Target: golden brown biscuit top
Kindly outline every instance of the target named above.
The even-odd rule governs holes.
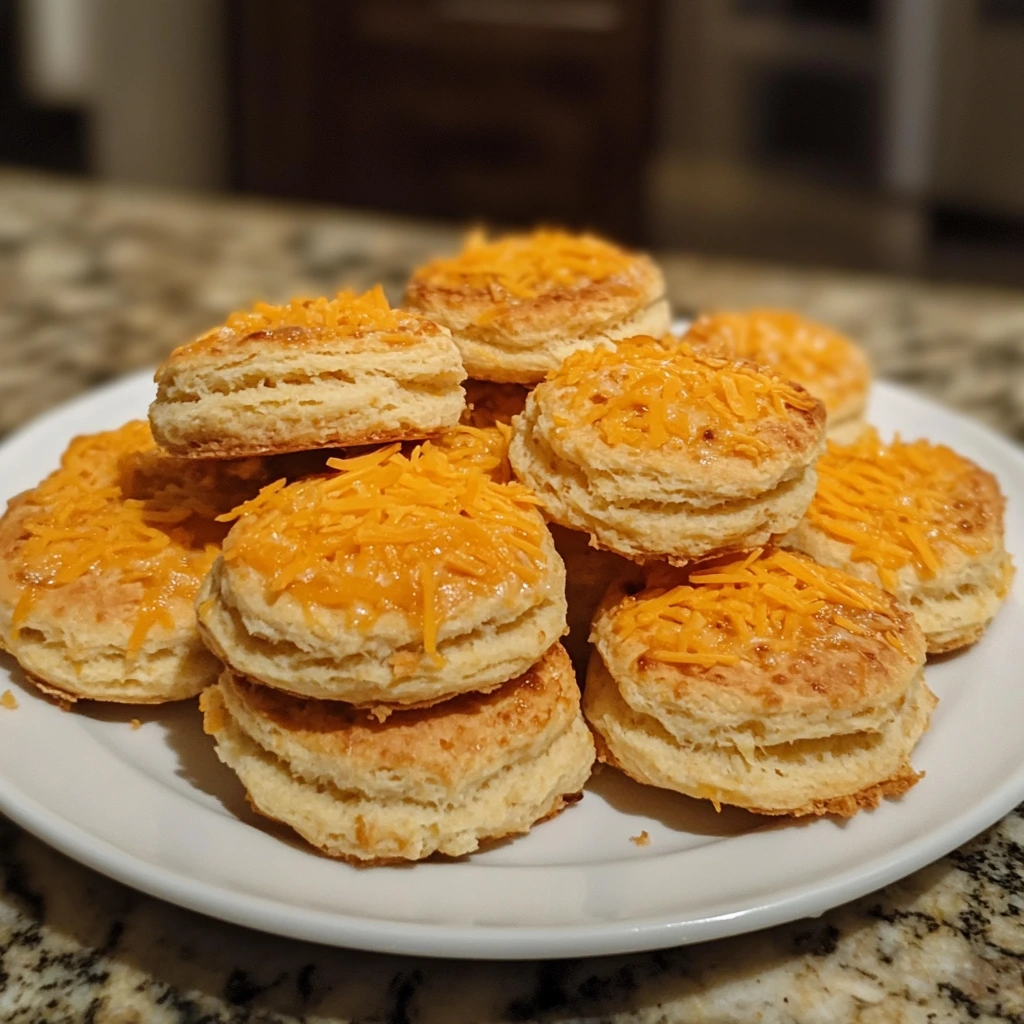
[[[155,623],[173,627],[169,606],[180,598],[191,602],[227,531],[215,518],[253,495],[268,478],[262,459],[211,463],[162,456],[155,447],[147,422],[133,421],[114,431],[74,438],[62,457],[61,466],[36,488],[14,500],[6,516],[15,516],[19,533],[10,550],[4,552],[10,577],[20,591],[12,625],[22,623],[41,594],[53,588],[64,586],[90,574],[116,572],[121,582],[142,584],[144,592],[129,643],[129,651],[136,650]]]
[[[701,316],[691,326],[683,338],[699,350],[725,357],[738,357],[768,366],[783,376],[800,384],[824,403],[829,414],[833,415],[854,396],[863,396],[869,384],[870,372],[866,358],[854,343],[834,330],[805,319],[791,310],[753,309],[743,313],[723,312]]]
[[[195,340],[174,350],[168,359],[169,363],[204,355],[226,354],[246,343],[272,341],[276,344],[297,347],[319,344],[326,340],[343,340],[348,343],[381,344],[388,346],[407,346],[422,341],[424,337],[443,334],[443,329],[416,313],[391,308],[381,286],[377,286],[360,296],[349,290],[339,291],[333,299],[297,297],[282,305],[259,302],[249,311],[231,313],[223,325],[205,333]]]
[[[477,760],[499,761],[519,749],[531,746],[548,726],[569,725],[579,706],[579,692],[567,654],[556,644],[527,672],[489,693],[467,693],[427,708],[401,710],[381,720],[370,710],[354,708],[341,702],[304,699],[253,684],[239,676],[230,676],[230,685],[250,713],[259,716],[308,749],[328,757],[362,765],[367,771],[408,769],[454,783]],[[215,700],[207,699],[205,730],[214,733],[224,727]]]
[[[852,445],[842,446],[830,442],[826,454],[817,462],[818,489],[806,516],[808,524],[830,537],[852,547],[850,558],[874,564],[884,587],[895,590],[899,571],[909,565],[924,579],[933,578],[956,551],[974,556],[990,552],[1002,535],[1004,499],[993,476],[945,446],[922,440],[906,443],[897,436],[890,444],[883,443],[875,429],[869,429]]]
[[[708,668],[746,664],[761,668],[774,665],[782,657],[798,652],[860,647],[869,637],[888,645],[913,665],[922,654],[912,636],[908,639],[909,616],[898,608],[890,596],[872,584],[788,551],[756,549],[748,552],[733,553],[684,571],[661,566],[649,575],[645,590],[623,598],[610,614],[611,630],[620,641],[631,644],[640,670],[656,662],[699,674]]]
[[[572,353],[536,393],[558,393],[563,397],[554,413],[555,428],[572,432],[586,426],[596,431],[606,445],[651,450],[681,448],[699,459],[726,456],[741,458],[757,463],[776,454],[781,446],[779,433],[799,418],[806,419],[816,442],[825,416],[822,405],[801,387],[754,363],[702,356],[672,338],[637,337],[617,343],[614,348],[602,347]]]
[[[508,235],[489,242],[480,231],[469,236],[462,251],[454,257],[437,259],[418,269],[412,277],[412,285],[464,292],[487,292],[496,304],[531,300],[552,292],[577,290],[629,274],[638,257],[588,233],[577,235],[558,230],[539,229],[530,233]]]
[[[402,612],[422,630],[425,652],[434,655],[439,625],[477,598],[516,594],[545,580],[550,539],[534,498],[521,484],[497,484],[467,460],[453,460],[437,446],[424,444],[405,457],[397,444],[354,458],[327,461],[338,473],[285,486],[274,484],[226,518],[239,518],[224,544],[225,563],[242,562],[260,573],[270,600],[286,590],[307,608],[313,605],[344,611],[354,627],[368,628],[387,612]]]
[[[477,427],[490,427],[499,423],[510,424],[513,417],[523,412],[529,391],[525,386],[517,384],[499,383],[468,379],[463,384],[466,394],[466,407],[460,420],[464,424]]]

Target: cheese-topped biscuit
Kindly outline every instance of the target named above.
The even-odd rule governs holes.
[[[497,484],[478,468],[451,460],[441,449],[427,444],[405,457],[395,446],[351,459],[329,461],[337,473],[267,490],[242,508],[197,602],[199,621],[210,646],[227,664],[249,678],[291,693],[358,704],[404,705],[442,700],[460,692],[491,689],[526,670],[564,633],[566,614],[564,568],[532,496],[519,484]]]
[[[863,581],[790,552],[758,550],[726,556],[684,571],[659,568],[638,593],[613,587],[594,623],[595,650],[584,698],[584,711],[600,737],[601,757],[643,783],[768,814],[850,814],[909,788],[919,779],[909,763],[910,752],[927,727],[936,700],[923,681],[924,639],[913,619],[889,594]]]
[[[1009,591],[1014,569],[1003,542],[1005,501],[995,477],[947,447],[924,441],[905,442],[897,437],[886,445],[873,429],[865,432],[853,445],[843,446],[832,443],[819,463],[818,489],[803,521],[786,540],[788,545],[804,552],[823,564],[836,565],[893,593],[914,614],[926,636],[930,653],[943,653],[973,642],[981,636]]]
[[[472,235],[459,255],[432,261],[414,272],[406,291],[405,304],[451,329],[469,375],[480,380],[529,384],[539,382],[571,352],[605,342],[644,333],[663,334],[669,329],[670,317],[661,270],[645,255],[629,252],[593,236],[543,229],[487,241],[481,233]]]
[[[683,339],[699,350],[727,357],[747,359],[770,367],[781,375],[800,384],[812,395],[824,403],[828,418],[828,436],[838,441],[854,441],[861,430],[871,376],[870,366],[862,350],[847,338],[830,328],[806,319],[795,312],[771,309],[753,309],[746,312],[723,312],[701,316],[691,325]]]
[[[465,405],[461,381],[466,376],[449,331],[419,315],[391,308],[379,286],[361,296],[345,290],[333,298],[295,299],[281,307],[259,302],[251,311],[233,314],[222,326],[175,350],[156,372],[157,396],[149,411],[154,437],[163,449],[178,456],[225,458],[426,437],[458,422]]]
[[[252,684],[229,671],[202,697],[206,731],[215,737],[219,758],[238,774],[256,811],[287,824],[326,854],[364,863],[422,859],[436,852],[458,857],[476,850],[482,843],[523,832],[577,800],[594,762],[594,743],[579,711],[579,693],[566,653],[556,644],[533,667],[489,694],[466,694],[426,709],[400,711],[383,720],[341,703],[298,698]]]
[[[753,363],[701,356],[676,341],[639,337],[610,346],[575,353],[528,397],[525,412],[514,421],[510,458],[515,474],[535,491],[549,517],[565,526],[589,533],[596,545],[638,561],[666,559],[677,564],[712,553],[761,544],[795,526],[813,496],[816,478],[812,467],[824,446],[825,413],[822,404],[799,386]]]
[[[75,438],[63,456],[60,467],[36,488],[13,499],[0,523],[0,636],[2,643],[43,690],[69,700],[80,698],[125,702],[151,703],[190,697],[215,680],[220,665],[199,640],[193,607],[194,598],[227,530],[215,517],[254,495],[269,478],[263,461],[200,463],[167,457],[156,450],[147,423],[135,421],[113,431]]]

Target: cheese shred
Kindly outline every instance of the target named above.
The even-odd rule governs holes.
[[[361,295],[349,290],[339,291],[334,298],[298,296],[280,305],[259,301],[249,310],[232,313],[223,325],[208,331],[195,340],[174,350],[170,360],[186,359],[265,332],[274,332],[276,342],[297,345],[313,342],[325,337],[354,341],[371,335],[377,341],[396,346],[411,345],[420,340],[424,331],[437,334],[438,329],[423,317],[408,311],[391,308],[380,284]]]
[[[512,595],[541,583],[546,575],[545,530],[535,499],[521,484],[496,484],[466,447],[451,451],[427,442],[405,456],[397,443],[354,458],[327,460],[335,475],[301,481],[286,487],[271,486],[224,518],[239,520],[225,543],[224,560],[249,565],[264,577],[269,600],[286,591],[307,610],[316,607],[342,611],[352,626],[366,631],[391,611],[406,615],[421,632],[425,653],[436,657],[445,622],[475,600]]]
[[[731,554],[688,570],[664,570],[652,576],[648,588],[638,595],[626,597],[614,612],[613,630],[624,640],[636,635],[645,645],[644,659],[668,664],[711,668],[801,651],[814,644],[842,642],[844,635],[883,637],[894,649],[909,657],[899,637],[900,627],[892,617],[886,595],[870,584],[786,550],[758,550]]]
[[[191,601],[217,553],[226,529],[216,521],[219,514],[254,492],[267,479],[261,459],[220,463],[170,458],[157,452],[147,422],[133,421],[114,431],[75,438],[62,457],[61,466],[27,496],[28,511],[21,523],[24,536],[16,548],[11,576],[21,589],[11,622],[17,631],[43,594],[87,577],[100,577],[138,588],[137,608],[127,645],[129,654],[135,654],[154,627],[173,628],[172,608],[178,601]]]
[[[607,444],[652,450],[669,443],[682,444],[697,454],[722,454],[757,462],[771,455],[777,446],[763,429],[767,425],[815,408],[817,401],[792,383],[748,363],[703,357],[671,338],[660,339],[642,336],[617,343],[614,348],[603,347],[573,352],[548,379],[568,394],[569,415],[555,425],[569,432],[581,424],[593,426]]]
[[[896,590],[900,571],[910,566],[922,579],[934,578],[942,569],[943,551],[951,546],[975,555],[986,546],[973,527],[978,513],[970,511],[971,482],[978,472],[975,466],[946,447],[921,440],[906,444],[898,436],[889,444],[883,444],[874,428],[865,431],[853,445],[841,446],[832,443],[817,465],[819,480],[816,494],[806,516],[809,524],[831,538],[850,546],[852,561],[873,563],[886,590]]]

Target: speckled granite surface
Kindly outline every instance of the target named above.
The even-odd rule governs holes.
[[[0,819],[0,1023],[185,1024],[224,1022],[379,1022],[383,1024],[493,1024],[512,1021],[789,1023],[1024,1022],[1024,816],[1019,809],[974,842],[901,883],[813,920],[730,940],[672,951],[589,961],[505,964],[413,960],[326,949],[244,931],[138,895],[71,862]],[[0,173],[0,433],[111,376],[150,364],[177,342],[250,299],[381,281],[396,295],[411,264],[455,240],[454,231],[367,217],[163,198]],[[672,256],[664,260],[676,308],[766,303],[794,305],[851,333],[868,346],[878,371],[969,413],[1007,434],[1024,440],[1024,295],[749,266]]]

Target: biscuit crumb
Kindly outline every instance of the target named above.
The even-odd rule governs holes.
[[[643,847],[649,845],[651,841],[648,831],[644,830],[638,835],[630,837],[630,841],[638,847]]]
[[[132,730],[138,730],[142,724],[140,720],[136,718],[131,720],[130,725]]]
[[[19,706],[17,701],[13,693],[10,689],[6,689],[0,697],[0,705],[9,710],[16,710]]]

